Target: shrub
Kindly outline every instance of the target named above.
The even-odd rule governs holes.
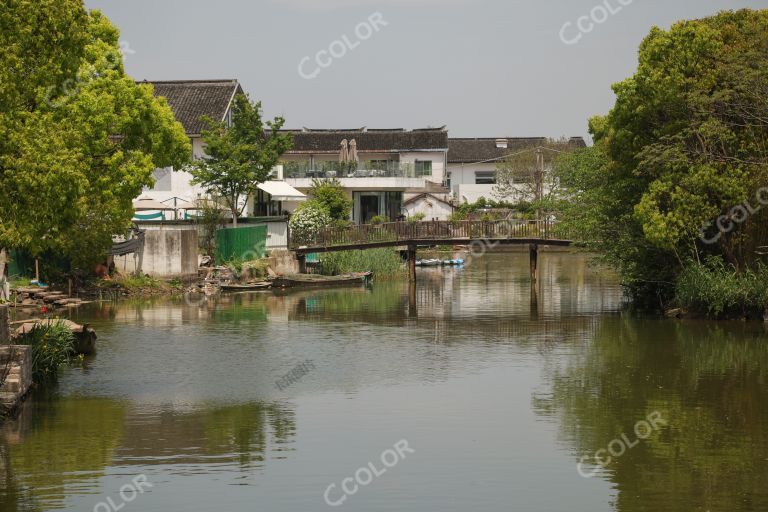
[[[376,224],[381,224],[389,222],[390,220],[387,216],[381,215],[377,215],[371,218],[371,224],[378,225]]]
[[[352,202],[345,192],[340,181],[334,178],[322,180],[318,179],[313,179],[310,195],[312,199],[326,208],[332,220],[343,221],[349,220],[352,208]]]
[[[52,321],[48,323],[38,324],[19,338],[18,344],[31,346],[33,365],[32,369],[35,380],[38,382],[57,378],[59,367],[72,361],[74,353],[75,336],[64,321]]]
[[[424,212],[419,212],[415,214],[408,217],[407,221],[413,223],[423,221],[426,216]]]
[[[292,241],[301,245],[305,245],[313,242],[318,231],[323,228],[331,224],[331,217],[326,207],[317,201],[310,200],[301,204],[295,211],[291,217],[289,223]]]

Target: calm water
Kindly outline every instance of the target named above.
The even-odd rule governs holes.
[[[175,301],[94,305],[72,314],[75,320],[92,324],[100,335],[99,353],[81,368],[66,369],[58,386],[27,400],[19,417],[0,426],[0,510],[143,511],[333,511],[323,497],[332,483],[331,501],[340,500],[342,481],[372,461],[380,473],[382,453],[402,439],[412,451],[335,509],[354,511],[767,511],[768,507],[768,338],[763,324],[683,322],[637,318],[621,312],[621,291],[611,273],[592,267],[586,255],[542,254],[539,295],[531,295],[526,255],[490,255],[461,270],[421,270],[413,308],[406,283],[375,283],[373,287],[273,295],[269,293],[230,295],[198,304]],[[310,360],[309,373],[281,391],[275,383],[300,363]],[[653,413],[663,420],[647,430],[635,426]],[[137,495],[130,484],[138,476],[148,482]],[[596,451],[607,464],[602,470],[595,464]]]

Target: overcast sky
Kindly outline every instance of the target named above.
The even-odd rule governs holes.
[[[128,74],[135,78],[152,80],[237,78],[253,99],[261,100],[267,115],[284,115],[288,128],[355,128],[412,128],[447,125],[453,137],[536,136],[587,135],[587,118],[608,112],[614,100],[610,85],[634,73],[638,45],[653,25],[667,28],[677,19],[705,17],[724,9],[768,8],[768,0],[207,0],[86,0],[87,7],[101,9],[121,30]],[[582,18],[579,30],[579,17],[591,15],[602,24]]]

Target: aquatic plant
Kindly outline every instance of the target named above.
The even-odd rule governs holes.
[[[397,276],[404,273],[404,267],[398,252],[390,248],[333,252],[320,255],[319,272],[324,275],[335,275],[354,272],[372,271],[377,278]]]
[[[745,270],[739,273],[731,266],[727,266],[720,258],[712,258],[705,264],[691,264],[686,266],[678,278],[676,284],[676,303],[680,306],[715,317],[739,315],[761,315],[768,306],[768,267],[759,263],[754,270]]]
[[[55,379],[61,366],[72,361],[74,353],[75,336],[65,322],[59,320],[43,323],[38,323],[28,332],[18,338],[17,343],[21,345],[29,345],[32,350],[32,358],[33,362],[32,371],[36,382]]]

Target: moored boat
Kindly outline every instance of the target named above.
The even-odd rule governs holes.
[[[223,291],[250,291],[263,290],[268,289],[272,287],[272,283],[268,282],[259,282],[257,283],[235,284],[223,284],[220,286]]]
[[[277,277],[272,281],[272,288],[316,287],[323,286],[334,286],[352,284],[363,284],[369,282],[372,277],[373,273],[369,271],[367,272],[360,272],[345,274],[334,276],[326,276],[315,274],[291,274]]]

